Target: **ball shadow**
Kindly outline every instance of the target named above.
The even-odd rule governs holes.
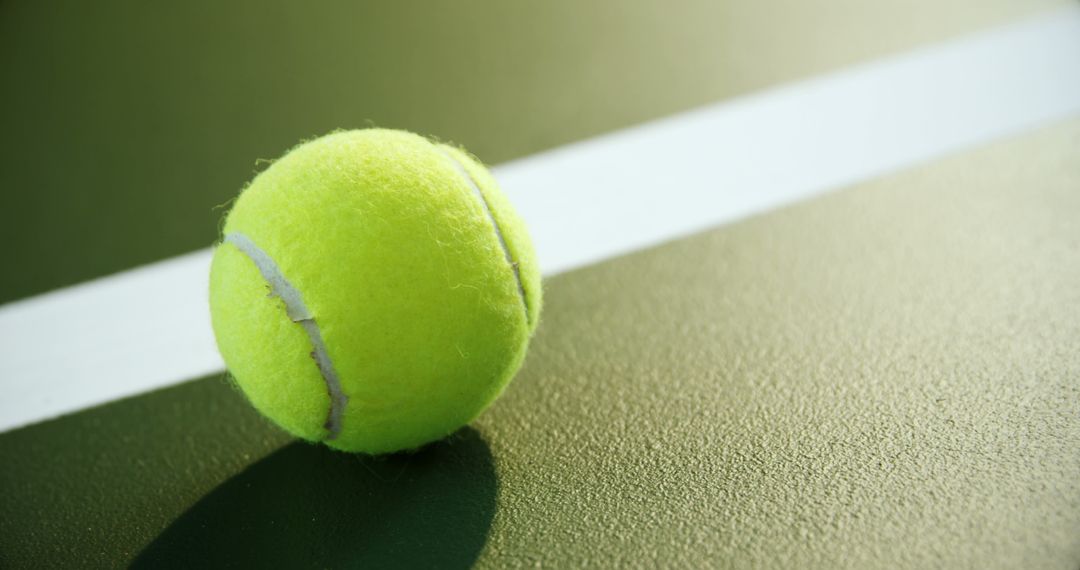
[[[139,568],[289,567],[468,568],[475,562],[487,539],[495,508],[497,480],[489,448],[475,430],[467,427],[446,440],[412,453],[377,458],[343,453],[302,442],[289,444],[217,487],[176,520],[139,554],[132,566]]]

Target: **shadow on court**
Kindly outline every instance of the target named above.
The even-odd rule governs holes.
[[[444,441],[431,445],[416,453],[374,458],[343,453],[301,442],[290,444],[228,480],[200,500],[159,535],[134,561],[134,568],[294,567],[467,568],[475,562],[486,541],[496,506],[497,479],[488,446],[474,429],[466,428]]]

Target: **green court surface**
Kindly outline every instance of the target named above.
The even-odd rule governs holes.
[[[648,565],[901,566],[1067,567],[1080,556],[1078,384],[1080,323],[1080,267],[1074,263],[1079,176],[1080,123],[1076,122],[738,224],[555,278],[547,284],[549,309],[524,370],[501,401],[470,428],[417,454],[368,459],[292,441],[260,418],[221,377],[204,379],[6,434],[0,440],[1,550],[8,565],[113,566],[135,562],[150,567],[223,565],[386,566]],[[943,205],[930,214],[921,206],[932,199]],[[1002,273],[1017,276],[1008,287],[998,286]]]
[[[1078,568],[1080,560],[1080,116],[964,149],[808,200],[547,278],[544,316],[523,368],[503,397],[468,428],[414,453],[371,458],[295,441],[256,413],[222,373],[200,378],[0,433],[0,568],[481,568]],[[315,7],[274,3],[155,7],[120,2],[91,6],[0,4],[0,120],[4,126],[0,188],[10,222],[0,227],[5,242],[0,304],[207,246],[215,240],[220,209],[261,164],[301,138],[367,124],[407,128],[457,141],[494,164],[714,101],[726,100],[1026,17],[1067,2],[837,2],[723,2],[680,5],[552,2],[543,8],[501,3]]]

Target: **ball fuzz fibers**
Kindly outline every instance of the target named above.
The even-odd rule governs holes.
[[[521,364],[541,309],[541,282],[534,251],[523,224],[487,170],[467,153],[407,132],[371,129],[334,133],[296,147],[257,176],[240,195],[225,221],[222,240],[214,252],[210,277],[210,306],[218,347],[234,379],[256,408],[293,435],[343,450],[376,454],[412,449],[445,436],[472,420],[499,395]]]

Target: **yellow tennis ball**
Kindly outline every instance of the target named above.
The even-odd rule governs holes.
[[[239,197],[226,219],[222,240],[214,252],[210,278],[210,308],[217,345],[235,381],[258,410],[293,435],[343,450],[376,454],[411,449],[444,437],[472,420],[500,394],[520,366],[541,310],[541,277],[526,228],[489,173],[477,160],[461,150],[401,131],[372,129],[336,133],[299,145],[258,175]]]

